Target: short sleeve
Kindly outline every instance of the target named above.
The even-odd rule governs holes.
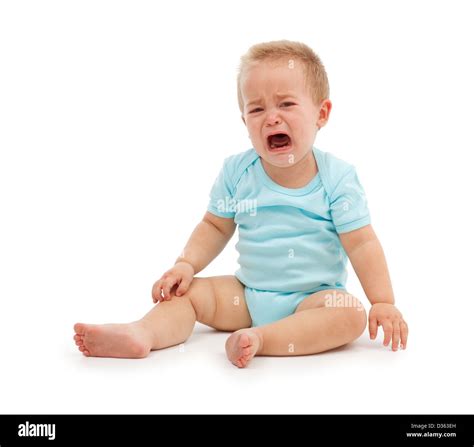
[[[364,190],[358,178],[355,168],[352,166],[344,173],[332,192],[330,199],[330,210],[333,222],[335,226],[337,233],[344,233],[358,229],[369,224],[371,220],[366,197]]]
[[[211,189],[209,196],[209,201],[207,209],[210,212],[220,217],[229,218],[234,218],[235,214],[235,206],[233,206],[233,186],[228,171],[228,159],[226,159]]]

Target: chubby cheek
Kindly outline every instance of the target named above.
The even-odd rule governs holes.
[[[247,125],[247,129],[250,137],[254,146],[257,146],[264,147],[265,143],[262,138],[259,126],[255,124]]]
[[[312,135],[307,129],[305,130],[303,129],[295,134],[295,141],[297,148],[297,150],[301,151],[303,150],[304,151],[307,147],[312,145],[314,141],[314,135]]]
[[[289,121],[289,126],[292,136],[300,142],[301,142],[302,137],[303,139],[305,135],[305,129],[308,129],[308,123],[303,122],[300,120],[294,120],[290,122]]]

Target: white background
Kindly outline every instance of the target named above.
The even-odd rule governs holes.
[[[472,188],[473,114],[472,15],[469,1],[330,2],[302,1],[174,2],[96,1],[4,1],[0,5],[0,413],[207,413],[211,412],[358,413],[473,413],[474,406],[472,351],[474,305],[472,287]],[[295,358],[256,358],[248,369],[239,370],[226,361],[223,335],[200,325],[185,345],[153,353],[145,360],[84,359],[72,341],[75,321],[95,323],[136,320],[151,307],[151,285],[174,261],[206,209],[209,190],[225,157],[251,147],[237,105],[235,79],[240,56],[254,43],[285,38],[303,41],[315,49],[325,64],[330,81],[333,110],[329,124],[319,133],[316,146],[354,164],[367,193],[374,227],[385,249],[398,305],[411,328],[407,351],[394,353],[382,346],[381,333],[375,343],[365,335],[348,347],[315,356]],[[237,269],[234,238],[221,256],[198,276],[231,274]],[[348,289],[371,307],[351,269]]]

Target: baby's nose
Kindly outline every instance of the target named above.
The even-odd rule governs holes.
[[[281,119],[277,114],[273,113],[271,114],[269,114],[266,120],[266,124],[271,126],[282,123],[281,122]]]

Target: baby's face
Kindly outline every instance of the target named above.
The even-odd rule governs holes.
[[[246,125],[253,145],[258,154],[267,162],[277,167],[287,167],[301,160],[312,148],[318,128],[324,125],[327,119],[331,105],[328,99],[318,105],[314,104],[310,92],[305,83],[303,68],[300,62],[296,60],[292,61],[281,60],[261,62],[250,67],[243,75],[241,79],[241,90],[244,108],[242,117]],[[326,115],[321,112],[321,108],[325,109]]]

